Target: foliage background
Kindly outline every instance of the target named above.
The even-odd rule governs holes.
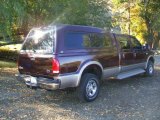
[[[1,4],[0,5],[0,40],[8,41],[12,40],[13,41],[17,41],[22,39],[22,37],[26,35],[31,28],[36,27],[57,23],[70,24],[87,25],[99,27],[104,28],[108,30],[114,29],[115,31],[119,31],[120,33],[129,34],[129,25],[130,27],[130,34],[135,36],[139,39],[141,43],[148,43],[154,48],[158,48],[160,43],[159,41],[160,37],[160,32],[159,34],[160,26],[160,10],[159,8],[160,4],[159,0],[0,0]],[[130,18],[129,16],[130,13]]]

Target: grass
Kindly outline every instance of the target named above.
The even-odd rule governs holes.
[[[4,41],[0,41],[0,44],[6,44],[6,42]]]
[[[0,60],[0,68],[16,68],[17,66],[17,64],[15,62],[9,61]]]
[[[21,48],[22,44],[12,44],[10,45],[5,45],[0,47],[0,49],[7,49],[13,51],[19,51]]]
[[[16,61],[17,60],[18,52],[20,51],[22,44],[9,44],[11,45],[6,45],[0,46],[0,59],[4,59],[8,61],[8,60],[12,60]],[[0,64],[0,67],[4,65]],[[6,64],[8,65],[7,62]],[[12,64],[11,66],[13,66]]]

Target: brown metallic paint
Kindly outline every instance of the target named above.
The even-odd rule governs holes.
[[[52,70],[52,59],[54,58],[50,57],[41,57],[38,55],[32,54],[23,53],[19,54],[19,60],[18,62],[19,66],[23,67],[23,69],[19,69],[19,72],[22,74],[27,74],[35,76],[41,75],[39,76],[45,76],[51,78],[52,78],[53,75]],[[34,60],[31,59],[34,58]]]
[[[59,74],[53,74],[52,71],[52,59],[55,58],[59,61],[60,65],[60,74],[70,73],[74,73],[78,72],[83,65],[87,62],[92,61],[97,61],[102,65],[103,69],[105,69],[113,67],[119,67],[119,65],[125,66],[141,62],[142,60],[146,62],[147,56],[143,54],[146,52],[140,52],[142,53],[137,52],[136,55],[136,59],[132,50],[127,50],[125,51],[121,50],[118,41],[115,39],[114,34],[110,34],[112,40],[113,46],[111,47],[100,49],[101,48],[86,49],[68,50],[64,49],[64,31],[68,29],[63,30],[63,26],[62,28],[57,30],[57,34],[56,49],[54,54],[49,57],[43,57],[40,55],[32,53],[20,53],[19,56],[19,61],[18,59],[19,66],[23,67],[23,69],[19,69],[20,74],[27,74],[35,76],[42,76],[46,77],[51,78],[58,75]],[[93,29],[86,29],[85,32],[89,32],[92,31],[93,33]],[[82,29],[80,26],[79,31],[83,30],[83,26]],[[36,58],[34,59],[36,60],[31,60],[32,57]]]

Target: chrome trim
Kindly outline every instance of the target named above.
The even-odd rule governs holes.
[[[86,92],[88,97],[92,97],[97,93],[97,89],[98,89],[96,81],[95,82],[94,78],[93,78],[89,80],[86,86]]]
[[[60,87],[59,83],[39,83],[39,87],[43,89],[51,90],[55,90],[59,89],[59,85]]]
[[[36,82],[31,82],[31,77],[33,76],[21,74],[15,74],[16,77],[18,81],[25,83],[27,86],[34,87],[38,88],[39,87],[44,89],[53,90],[59,89],[60,85],[60,81],[56,79],[51,79],[40,77],[36,77]],[[28,77],[28,81],[27,79]]]

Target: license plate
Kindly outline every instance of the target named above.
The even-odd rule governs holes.
[[[31,81],[31,78],[30,77],[25,77],[24,79],[26,83],[27,81],[27,83]]]
[[[32,85],[33,84],[37,84],[37,78],[35,77],[31,77],[30,81]]]
[[[31,77],[27,77],[26,76],[25,81],[27,84],[32,84],[36,85],[37,83],[37,78],[35,77],[29,76]]]

